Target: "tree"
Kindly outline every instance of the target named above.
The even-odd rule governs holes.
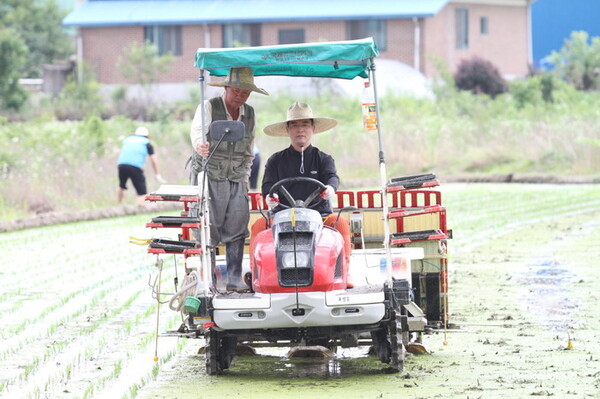
[[[95,76],[91,68],[85,64],[79,65],[80,71],[80,77],[78,81],[74,75],[68,77],[65,85],[55,102],[55,115],[60,120],[71,119],[83,119],[87,116],[92,115],[99,115],[102,113],[104,106],[100,92],[100,85],[96,80]]]
[[[484,93],[489,95],[493,98],[497,95],[507,91],[507,86],[505,80],[500,74],[497,68],[490,62],[479,57],[475,56],[468,60],[462,60],[458,67],[454,77],[456,87],[461,90],[468,90],[476,94]]]
[[[6,29],[0,29],[0,109],[5,110],[19,110],[27,98],[27,94],[19,84],[20,75],[19,71],[25,63],[26,47],[24,43],[12,30]]]
[[[118,65],[119,70],[124,77],[133,83],[139,84],[146,93],[148,101],[150,99],[152,86],[158,82],[159,76],[169,70],[169,65],[173,60],[173,56],[169,54],[161,56],[158,55],[158,47],[148,41],[143,44],[134,42],[125,51],[125,55],[118,60]]]
[[[0,28],[10,28],[25,44],[28,50],[25,56],[25,63],[19,70],[21,77],[30,78],[38,78],[42,76],[43,64],[48,64],[60,59],[68,58],[73,52],[74,46],[72,38],[64,31],[61,24],[68,11],[60,9],[55,0],[3,0],[0,9]]]
[[[565,40],[565,43],[559,52],[553,51],[548,57],[549,62],[554,65],[556,74],[579,90],[596,90],[600,89],[600,37],[595,37],[590,40],[588,33],[584,31],[575,31],[571,33],[570,39]]]

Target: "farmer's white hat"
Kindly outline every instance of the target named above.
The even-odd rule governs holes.
[[[287,118],[285,121],[269,125],[263,129],[266,134],[272,136],[287,136],[286,126],[289,121],[308,119],[312,119],[314,122],[315,129],[314,133],[319,133],[324,132],[336,126],[337,124],[337,120],[325,117],[315,117],[311,108],[307,103],[294,102],[288,109],[287,114]]]
[[[149,132],[147,128],[142,126],[143,127],[138,127],[135,132],[135,135],[138,135],[147,137],[149,136]]]
[[[269,93],[263,89],[257,87],[254,83],[254,76],[252,70],[248,67],[241,67],[237,68],[231,68],[226,78],[224,79],[208,83],[208,85],[212,86],[221,87],[225,87],[230,86],[252,91],[265,95],[269,95]]]

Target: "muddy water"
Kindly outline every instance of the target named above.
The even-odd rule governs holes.
[[[585,281],[586,276],[577,274],[576,260],[567,259],[562,261],[559,253],[569,251],[569,246],[573,239],[587,241],[585,237],[592,234],[600,228],[600,220],[590,220],[570,231],[564,240],[562,236],[563,232],[557,232],[553,244],[544,249],[542,253],[536,254],[526,266],[522,282],[529,288],[522,301],[526,304],[526,308],[544,327],[557,331],[572,330],[578,328],[582,321],[579,317],[573,317],[581,303],[570,293],[574,288]],[[579,255],[585,257],[585,252]]]
[[[450,303],[453,323],[459,328],[423,338],[430,354],[408,357],[404,373],[395,374],[364,352],[338,353],[338,359],[293,361],[286,359],[284,353],[239,357],[232,368],[220,376],[204,376],[203,357],[195,353],[202,341],[190,341],[183,352],[173,360],[157,379],[138,392],[141,398],[255,397],[266,398],[325,398],[334,395],[347,398],[489,398],[524,397],[600,398],[600,323],[595,311],[600,299],[597,282],[600,278],[600,223],[600,205],[594,210],[582,212],[565,209],[566,215],[531,214],[513,222],[493,226],[488,234],[477,235],[475,244],[459,232],[460,221],[454,221],[455,239],[469,249],[452,248]],[[495,223],[491,209],[488,225]]]
[[[562,331],[568,328],[574,328],[574,321],[569,317],[573,310],[577,309],[578,305],[570,296],[569,293],[570,289],[576,281],[576,276],[573,272],[570,264],[562,265],[549,255],[543,255],[543,259],[539,260],[532,264],[528,265],[529,271],[524,279],[524,283],[528,286],[528,293],[523,297],[523,301],[527,303],[526,308],[544,326],[550,329]]]
[[[334,395],[346,398],[522,398],[552,396],[558,398],[600,398],[600,320],[597,309],[600,298],[600,187],[584,185],[561,186],[539,185],[451,185],[443,188],[454,238],[450,243],[450,320],[460,328],[423,338],[429,354],[407,358],[404,373],[390,373],[387,367],[360,350],[340,350],[335,359],[320,361],[314,359],[288,360],[284,350],[259,350],[259,356],[241,356],[223,376],[206,376],[203,356],[197,353],[203,341],[159,338],[158,363],[153,362],[156,304],[147,285],[149,274],[156,275],[156,267],[144,249],[127,243],[129,235],[144,237],[146,216],[80,223],[0,234],[0,338],[0,398],[209,398],[220,397],[271,398],[329,398]],[[161,330],[178,327],[178,316],[163,305],[160,311]],[[165,259],[164,289],[173,290],[173,259]]]
[[[366,356],[366,349],[360,353],[342,350],[338,352],[336,359],[288,359],[283,351],[279,353],[263,351],[256,355],[238,357],[233,367],[220,376],[204,376],[204,358],[194,353],[199,343],[189,343],[185,350],[156,380],[141,391],[139,397],[170,397],[183,398],[212,397],[219,395],[230,397],[238,396],[275,398],[282,397],[298,398],[303,397],[322,397],[330,395],[333,388],[335,393],[347,397],[371,397],[376,391],[380,396],[396,384],[389,385],[395,381],[406,380],[407,376],[394,373],[384,365],[373,358]]]

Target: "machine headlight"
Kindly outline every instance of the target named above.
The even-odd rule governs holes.
[[[295,266],[300,267],[307,267],[309,262],[309,255],[305,252],[296,252],[294,255],[294,252],[285,252],[282,257],[282,266],[285,268],[294,268]],[[295,254],[296,263],[294,263],[294,256]]]

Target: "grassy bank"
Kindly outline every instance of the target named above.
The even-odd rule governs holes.
[[[600,94],[577,92],[567,87],[556,91],[552,102],[544,102],[524,89],[492,99],[463,92],[437,90],[438,100],[404,98],[387,95],[380,99],[381,123],[388,175],[397,176],[433,171],[439,175],[463,173],[501,173],[579,175],[598,175],[600,168]],[[3,123],[0,127],[0,221],[51,211],[102,207],[115,204],[117,183],[116,164],[121,138],[131,133],[141,122],[118,117],[107,120],[92,117],[82,121],[62,122],[41,118],[24,123]],[[378,177],[378,142],[376,134],[364,132],[361,127],[359,99],[325,95],[318,98],[300,98],[280,95],[266,98],[252,97],[250,101],[257,109],[259,133],[256,139],[264,160],[273,152],[288,146],[288,139],[268,137],[262,133],[262,126],[284,119],[287,106],[297,99],[309,102],[317,115],[333,117],[339,120],[339,126],[333,131],[315,136],[315,145],[335,156],[344,187],[349,188],[376,184]],[[186,184],[188,172],[184,167],[190,153],[189,136],[190,119],[165,116],[156,122],[142,123],[150,129],[158,153],[162,174],[170,184]],[[148,166],[147,172],[150,191],[158,187]]]

